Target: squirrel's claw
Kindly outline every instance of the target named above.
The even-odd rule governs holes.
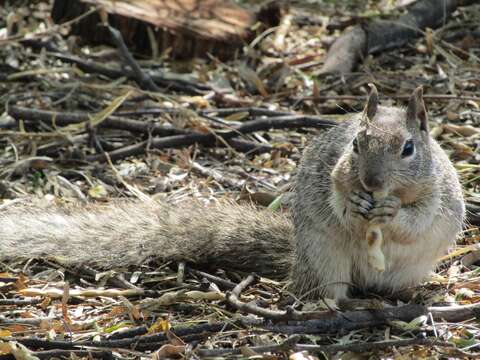
[[[390,195],[380,200],[374,202],[372,209],[368,213],[367,218],[371,224],[380,225],[384,225],[390,223],[394,219],[398,212],[401,206],[401,201],[399,198]]]
[[[368,215],[374,205],[374,201],[372,195],[364,191],[359,190],[355,190],[350,193],[349,199],[351,211],[354,216],[360,216],[368,220]]]

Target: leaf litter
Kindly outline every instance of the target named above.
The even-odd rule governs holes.
[[[293,3],[277,30],[264,33],[239,52],[237,59],[221,62],[216,59],[191,61],[187,83],[200,94],[166,88],[156,94],[143,90],[127,76],[114,78],[85,70],[82,64],[34,47],[43,40],[63,49],[69,49],[68,25],[56,27],[49,22],[50,1],[7,3],[0,11],[0,55],[4,60],[0,68],[0,90],[2,147],[0,181],[1,207],[33,196],[45,202],[106,202],[118,197],[155,197],[184,202],[194,197],[206,203],[225,198],[251,202],[278,210],[289,206],[279,198],[290,187],[302,149],[319,129],[304,128],[265,130],[240,135],[236,144],[217,136],[250,120],[303,113],[341,121],[345,113],[361,110],[369,81],[377,84],[387,103],[402,102],[417,84],[424,84],[433,133],[452,158],[461,177],[472,220],[453,252],[442,258],[436,275],[416,289],[414,298],[428,305],[455,302],[464,305],[480,304],[479,268],[480,178],[479,125],[480,121],[479,72],[480,45],[473,37],[480,13],[480,7],[460,8],[450,22],[402,48],[367,58],[353,78],[317,77],[328,46],[349,25],[383,12],[399,11],[388,0],[361,5],[346,1],[340,10],[327,0],[320,9],[313,2]],[[0,357],[21,359],[56,358],[184,358],[227,357],[278,359],[352,358],[358,353],[375,358],[477,358],[480,334],[476,317],[454,323],[422,315],[407,322],[396,321],[384,326],[320,334],[301,333],[298,338],[288,333],[257,326],[250,316],[239,314],[227,299],[229,293],[246,275],[219,270],[211,274],[172,263],[143,265],[132,269],[121,268],[103,272],[86,267],[72,268],[59,259],[34,259],[26,262],[14,261],[0,265]],[[241,299],[272,310],[285,310],[288,296],[282,283],[261,279],[242,292]],[[155,148],[154,136],[176,136],[189,132],[215,135],[211,143]],[[101,152],[131,146],[142,141],[145,145],[142,153],[94,163],[87,160]],[[158,70],[173,74],[180,65],[165,57],[160,63],[140,62],[153,74]],[[46,122],[31,116],[15,116],[15,107],[58,112]],[[75,52],[64,51],[68,55],[101,60],[101,47],[78,46]],[[303,309],[330,311],[335,304],[305,303]],[[82,121],[61,119],[60,113],[88,114]],[[102,60],[103,65],[115,68],[121,60]],[[345,346],[336,352],[327,346]],[[254,150],[263,146],[267,150],[256,154]]]

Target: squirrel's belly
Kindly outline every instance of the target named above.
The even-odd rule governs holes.
[[[430,232],[424,236],[419,236],[411,241],[388,241],[384,244],[383,249],[386,261],[386,270],[383,272],[376,271],[369,266],[366,257],[360,256],[354,266],[355,270],[353,274],[354,283],[362,289],[370,289],[385,292],[394,292],[406,288],[417,285],[426,279],[435,266],[439,258],[447,252],[449,248],[454,244],[455,237],[457,230],[450,227],[445,227],[443,233],[439,234]]]

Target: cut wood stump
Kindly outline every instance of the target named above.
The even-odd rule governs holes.
[[[137,53],[148,54],[162,53],[168,51],[170,56],[177,58],[205,57],[209,52],[220,58],[225,59],[232,56],[238,48],[242,46],[252,34],[252,25],[260,18],[270,18],[275,24],[276,9],[271,6],[254,10],[244,8],[230,1],[214,0],[140,0],[136,1],[126,0],[55,0],[52,12],[52,18],[57,24],[74,19],[87,11],[92,6],[97,6],[109,14],[108,23],[120,31],[128,47]],[[105,43],[110,43],[110,35],[106,29],[100,26],[100,15],[96,12],[75,23],[72,28],[73,34],[80,36],[83,41],[94,44]]]

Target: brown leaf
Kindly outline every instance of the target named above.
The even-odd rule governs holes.
[[[444,130],[442,125],[438,126],[433,127],[430,131],[430,135],[435,139],[438,139],[443,132]]]
[[[479,263],[480,261],[480,250],[476,250],[469,253],[462,257],[461,261],[463,266],[467,267],[467,268],[471,266],[472,264]]]
[[[239,201],[240,200],[247,200],[260,205],[264,206],[268,206],[276,197],[274,194],[265,192],[249,192],[246,188],[240,195]]]
[[[444,124],[443,127],[444,131],[461,135],[465,137],[467,137],[478,134],[480,133],[480,129],[474,127],[470,125],[462,125]]]
[[[262,96],[266,97],[269,95],[263,82],[255,71],[245,65],[241,66],[239,66],[238,71],[241,78],[246,82],[255,87]]]
[[[16,282],[15,283],[15,287],[17,291],[27,288],[28,279],[25,275],[21,274],[20,274]]]
[[[185,345],[177,345],[165,344],[157,351],[153,354],[152,359],[153,360],[164,359],[172,357],[180,357],[184,354],[186,347]]]
[[[459,120],[460,117],[459,114],[450,110],[447,110],[446,115],[448,120],[450,121],[454,121]]]
[[[68,315],[68,308],[67,304],[70,296],[69,293],[70,291],[69,282],[67,281],[64,286],[62,300],[61,304],[62,308],[62,315],[64,320],[67,324],[71,324],[71,321]]]
[[[425,37],[427,50],[428,54],[432,55],[433,53],[433,48],[434,38],[432,29],[428,28],[426,30]]]
[[[459,142],[456,142],[450,141],[449,144],[451,146],[455,149],[455,156],[456,156],[462,159],[467,159],[474,155],[474,153],[472,149],[467,145]]]

